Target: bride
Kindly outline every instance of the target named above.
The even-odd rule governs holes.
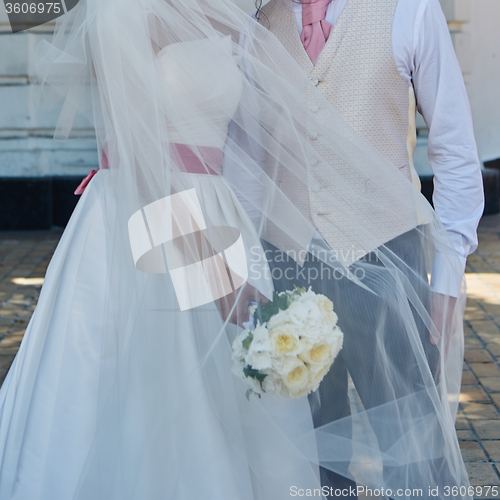
[[[100,170],[80,187],[83,193],[51,261],[39,301],[19,351],[0,392],[0,500],[190,499],[249,500],[283,499],[300,494],[326,498],[337,493],[321,487],[320,467],[357,481],[360,486],[403,491],[419,483],[428,497],[428,487],[463,486],[454,497],[469,498],[468,482],[454,430],[461,371],[462,344],[459,323],[455,320],[451,343],[439,347],[439,368],[431,373],[416,324],[435,330],[427,307],[407,277],[413,266],[387,249],[380,258],[400,284],[391,291],[404,327],[398,334],[412,354],[419,381],[418,391],[397,381],[398,371],[387,356],[387,380],[398,386],[397,397],[376,408],[364,408],[357,395],[362,389],[351,387],[351,415],[315,428],[310,407],[323,404],[318,394],[309,398],[245,397],[246,385],[231,373],[231,344],[237,329],[225,318],[243,317],[252,298],[272,299],[273,280],[259,236],[273,227],[304,252],[309,251],[331,268],[345,274],[359,293],[377,293],[390,284],[366,282],[348,271],[357,259],[338,259],[338,253],[355,246],[368,253],[384,247],[391,229],[417,230],[428,266],[437,251],[452,263],[456,256],[432,209],[411,184],[369,145],[353,133],[315,90],[276,39],[227,0],[84,0],[59,21],[52,44],[43,41],[37,49],[34,80],[46,105],[64,101],[56,135],[67,138],[77,111],[93,121],[101,154]],[[316,228],[280,188],[289,176],[311,189],[321,180],[307,165],[312,154],[335,158],[336,182],[320,196],[323,208],[339,215],[328,222],[339,235],[339,247],[333,249],[314,239]],[[327,150],[319,150],[303,137],[302,117],[309,93],[330,111],[331,119],[315,123],[326,139]],[[360,188],[365,193],[361,210],[352,207]],[[261,189],[245,191],[243,179],[252,179]],[[387,332],[374,323],[374,336],[382,341]],[[459,319],[463,294],[454,315]],[[365,261],[365,269],[381,265]]]

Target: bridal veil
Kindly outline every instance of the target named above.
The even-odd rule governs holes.
[[[422,488],[422,497],[431,497],[429,488],[461,487],[449,496],[468,498],[468,481],[454,429],[462,371],[463,342],[462,319],[465,297],[460,260],[435,213],[416,187],[372,146],[352,131],[273,35],[228,0],[85,0],[59,20],[52,43],[42,42],[37,49],[33,79],[43,106],[63,105],[56,134],[68,138],[76,115],[83,114],[95,128],[101,161],[99,188],[93,193],[102,208],[102,250],[93,256],[102,283],[95,327],[96,349],[80,353],[93,359],[87,422],[83,438],[66,443],[82,449],[65,499],[193,499],[183,478],[211,477],[221,481],[225,470],[233,481],[227,483],[228,499],[288,499],[293,487],[320,489],[318,466],[350,478],[367,487],[391,489],[393,498],[411,498],[415,488]],[[235,289],[239,294],[247,281],[270,298],[274,283],[259,239],[271,240],[301,266],[308,250],[331,271],[328,280],[340,276],[349,281],[348,307],[335,308],[352,349],[362,349],[368,335],[373,349],[374,378],[383,372],[384,404],[366,405],[368,388],[349,381],[350,415],[313,428],[307,401],[281,401],[270,396],[245,398],[246,386],[231,373],[231,327],[223,322],[214,301]],[[230,208],[216,209],[200,181],[186,168],[187,156],[204,171],[199,176],[221,175],[234,196],[234,205],[244,206],[256,226],[244,231]],[[455,297],[441,296],[440,319],[431,312],[431,284],[437,268],[444,272]],[[358,309],[372,307],[362,298],[382,297],[386,308],[376,313],[364,336],[355,336]],[[409,256],[396,253],[389,242],[409,232],[416,236]],[[43,416],[51,437],[64,429],[64,419],[55,410]],[[4,455],[13,457],[12,471],[22,458],[12,452],[21,433],[3,437]],[[51,386],[55,409],[60,387],[78,378],[78,366]],[[319,236],[308,209],[315,210],[330,238],[327,243]],[[66,460],[41,444],[39,461]],[[314,166],[318,162],[327,162],[332,173],[325,180]],[[434,339],[432,357],[422,343],[422,330]],[[29,411],[16,413],[16,426],[22,430],[29,418]],[[303,121],[312,102],[321,110],[306,125]],[[75,349],[62,333],[57,350]],[[204,462],[202,448],[212,450],[210,463]],[[219,498],[207,483],[205,498]],[[293,182],[295,189],[286,193],[281,184]]]

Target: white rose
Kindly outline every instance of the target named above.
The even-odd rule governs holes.
[[[299,358],[289,358],[285,364],[281,378],[284,384],[290,392],[297,393],[304,390],[309,385],[309,373],[305,364]]]
[[[337,356],[341,349],[342,349],[344,336],[342,331],[336,326],[327,338],[327,340],[330,346],[331,355],[333,359]]]
[[[260,394],[263,392],[260,382],[256,378],[246,376],[243,370],[247,363],[240,363],[238,364],[233,364],[232,369],[232,373],[242,380],[253,392]]]
[[[261,385],[259,381],[251,377],[245,377],[245,382],[252,390],[254,392],[258,394],[262,394],[263,390]]]
[[[267,323],[267,326],[269,330],[270,330],[280,325],[288,322],[289,321],[288,310],[280,310],[277,314],[271,317]]]
[[[271,351],[272,349],[269,332],[265,325],[260,325],[252,332],[253,336],[252,342],[249,347],[249,352],[251,353],[256,352]]]
[[[257,370],[262,370],[271,368],[272,364],[271,355],[272,346],[268,331],[265,325],[260,325],[253,331],[253,338],[245,358],[245,362]]]
[[[272,329],[269,334],[271,342],[273,355],[276,356],[295,356],[303,350],[304,346],[299,340],[299,331],[295,325],[291,324],[282,324]]]
[[[309,314],[309,308],[310,310],[309,304],[297,301],[293,301],[289,307],[286,311],[288,315],[289,320],[297,325],[303,325],[307,321]]]
[[[309,298],[305,301],[294,301],[292,303],[287,311],[288,312],[290,321],[297,325],[301,330],[301,336],[305,331],[305,335],[314,336],[313,330],[320,328],[321,329],[324,322],[318,307],[312,299]]]
[[[325,340],[327,335],[331,330],[331,326],[327,325],[324,320],[312,320],[306,322],[302,327],[300,332],[300,336],[312,342],[316,341]]]
[[[312,341],[319,341],[328,340],[331,336],[334,329],[334,324],[336,321],[336,315],[330,310],[330,316],[325,312],[322,303],[320,303],[321,308],[317,304],[310,310],[314,312],[304,326],[300,335]]]
[[[273,395],[280,395],[282,388],[282,382],[280,376],[274,372],[272,370],[264,380],[262,384],[263,391],[268,394]]]
[[[256,370],[264,370],[272,368],[273,364],[272,363],[271,353],[266,351],[262,352],[255,351],[257,352],[249,352],[245,359],[246,363]]]
[[[328,372],[331,366],[331,361],[328,364],[316,370],[312,369],[309,370],[309,379],[311,390],[316,391],[323,379]]]
[[[333,309],[333,305],[332,301],[322,294],[318,294],[316,298],[316,302],[320,311],[322,315],[328,322],[332,327],[336,325],[338,318],[336,314]]]
[[[304,351],[299,355],[300,359],[312,367],[317,367],[318,369],[325,366],[330,361],[331,357],[331,345],[326,342],[321,342],[315,343],[307,342]]]
[[[313,292],[311,287],[307,290],[295,299],[296,300],[304,302],[311,300],[311,299],[314,300],[317,294],[314,291]]]
[[[233,352],[232,353],[232,359],[239,362],[240,360],[244,359],[248,351],[243,347],[242,343],[248,336],[248,331],[244,331],[235,338],[232,345]]]
[[[296,399],[300,398],[309,394],[313,390],[309,385],[304,388],[299,390],[292,390],[285,387],[282,390],[283,395],[286,397]]]

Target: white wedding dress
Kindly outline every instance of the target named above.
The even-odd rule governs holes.
[[[146,304],[142,317],[127,318],[127,357],[117,361],[118,348],[103,337],[111,318],[104,297],[107,292],[106,228],[103,213],[114,210],[112,203],[103,208],[99,194],[108,171],[102,169],[90,182],[80,200],[63,235],[47,271],[40,299],[17,355],[0,392],[0,500],[131,500],[246,500],[287,498],[290,487],[320,488],[316,470],[291,443],[296,441],[310,457],[315,438],[307,397],[297,400],[245,398],[245,386],[231,374],[231,340],[228,334],[219,335],[223,322],[214,303],[179,314],[167,275],[149,275],[150,286],[145,296],[136,298]],[[218,132],[185,115],[184,120],[196,145],[223,149],[231,114],[235,112],[241,92],[239,71],[235,62],[232,80],[221,81],[214,72],[208,79],[206,68],[226,64],[219,55],[230,48],[229,40],[220,39],[220,53],[207,44],[206,67],[185,65],[191,51],[205,51],[203,41],[169,45],[158,54],[158,63],[179,92],[178,98],[197,102],[209,114],[211,99],[220,100],[215,109],[225,106],[227,113],[214,118],[220,126]],[[208,225],[236,226],[241,232],[247,252],[259,243],[255,229],[222,175],[176,173],[172,183],[196,190]],[[267,281],[251,283],[269,296],[271,290]],[[203,364],[199,354],[210,350],[210,360]],[[169,141],[175,142],[175,130],[171,129]],[[198,85],[204,77],[207,85]]]

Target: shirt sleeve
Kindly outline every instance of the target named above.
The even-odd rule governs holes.
[[[478,248],[477,227],[484,208],[484,197],[481,170],[474,135],[470,107],[461,70],[453,46],[445,17],[438,0],[428,0],[420,10],[415,22],[412,81],[414,86],[418,109],[424,119],[429,130],[428,147],[428,156],[434,175],[434,188],[433,201],[435,210],[459,255],[462,276],[467,256]],[[431,286],[434,291],[457,297],[463,276],[457,281],[456,274],[457,263],[450,262],[450,257],[438,254],[434,260]]]

